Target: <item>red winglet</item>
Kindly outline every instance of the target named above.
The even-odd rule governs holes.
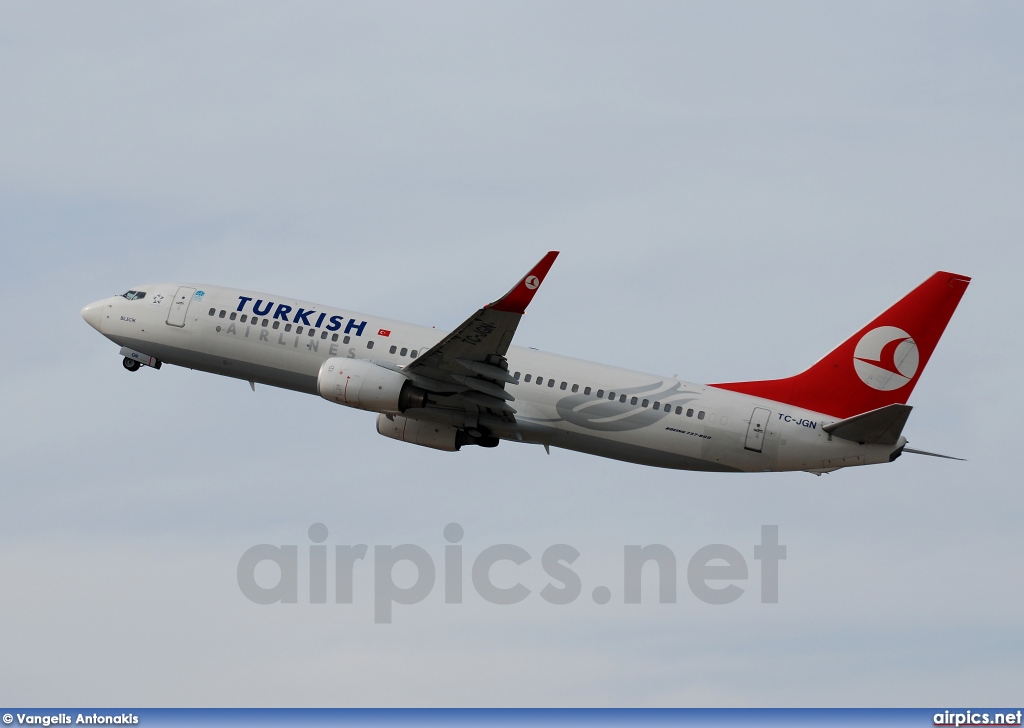
[[[560,251],[550,251],[521,279],[517,285],[501,298],[487,307],[494,310],[513,313],[524,314],[527,307],[536,293]]]

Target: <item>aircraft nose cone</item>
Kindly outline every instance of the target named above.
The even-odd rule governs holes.
[[[101,326],[104,303],[100,301],[89,304],[82,309],[81,314],[84,320],[92,327],[99,332],[101,331]]]

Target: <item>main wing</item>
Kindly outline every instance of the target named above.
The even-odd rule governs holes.
[[[559,253],[551,250],[503,297],[477,311],[441,341],[404,368],[403,372],[434,395],[442,406],[476,408],[489,411],[510,421],[514,419],[513,395],[505,391],[505,384],[519,384],[509,373],[505,356],[521,319]]]

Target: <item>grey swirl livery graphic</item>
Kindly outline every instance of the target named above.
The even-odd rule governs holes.
[[[551,419],[544,418],[520,417],[525,421],[540,424],[566,422],[588,430],[608,432],[622,432],[644,428],[659,422],[669,415],[670,409],[664,408],[667,403],[672,407],[684,405],[696,399],[699,392],[684,389],[683,382],[674,381],[661,381],[643,386],[611,390],[602,398],[580,393],[567,395],[556,402],[556,411],[559,417]],[[659,403],[659,409],[654,408],[655,403]],[[608,399],[612,392],[615,399]],[[619,401],[625,395],[625,402]],[[633,404],[633,397],[638,401]],[[647,406],[642,405],[646,399]]]

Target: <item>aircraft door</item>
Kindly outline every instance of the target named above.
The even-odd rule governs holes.
[[[188,308],[196,291],[196,288],[186,287],[179,287],[170,308],[166,323],[171,326],[184,327]]]
[[[758,407],[753,410],[748,427],[745,443],[745,449],[757,452],[762,452],[764,437],[767,429],[767,425],[770,415],[770,410]]]

